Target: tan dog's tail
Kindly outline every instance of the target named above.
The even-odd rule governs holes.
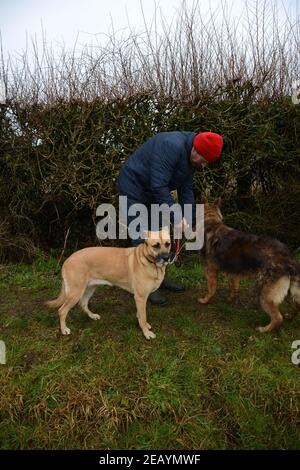
[[[65,288],[65,284],[63,279],[61,290],[59,295],[56,299],[48,301],[45,302],[45,305],[50,308],[57,308],[61,306],[64,303],[66,295]]]

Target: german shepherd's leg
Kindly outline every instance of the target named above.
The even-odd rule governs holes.
[[[289,292],[291,301],[292,301],[292,311],[286,315],[284,317],[290,320],[294,318],[300,311],[300,279],[295,277],[291,279],[290,288]]]
[[[240,278],[238,275],[228,275],[229,289],[230,290],[228,299],[229,301],[233,301],[237,296],[239,292]]]
[[[288,299],[288,302],[291,309],[290,311],[284,314],[284,319],[289,320],[293,320],[297,315],[300,311],[300,302],[297,302],[294,298],[290,296]]]
[[[299,314],[300,310],[300,303],[299,303],[294,300],[292,302],[292,311],[288,313],[284,316],[286,319],[290,320],[294,319],[297,314]]]
[[[99,316],[101,315],[95,314],[88,308],[88,303],[94,292],[96,288],[96,286],[87,286],[85,291],[83,295],[80,300],[80,305],[84,312],[86,312],[90,318],[94,320],[98,320],[102,317]]]
[[[288,292],[290,284],[290,279],[288,276],[284,276],[274,282],[269,282],[264,285],[262,289],[260,299],[262,308],[269,314],[271,318],[271,322],[267,326],[263,327],[257,327],[257,330],[261,332],[267,332],[279,327],[283,323],[283,318],[279,310],[279,305],[282,303]]]
[[[206,296],[204,297],[199,297],[197,300],[199,303],[204,304],[208,303],[214,295],[216,291],[217,285],[217,276],[218,272],[215,267],[212,266],[208,264],[205,268],[205,272],[207,283],[208,288],[208,292]]]
[[[142,329],[144,335],[147,340],[152,339],[150,338],[154,339],[156,336],[152,331],[150,331],[151,326],[147,323],[146,308],[147,299],[147,295],[142,295],[137,293],[136,292],[134,296],[137,310],[137,316],[140,328]]]

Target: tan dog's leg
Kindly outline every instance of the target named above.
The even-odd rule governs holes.
[[[69,269],[67,270],[63,268],[63,272],[62,272],[65,285],[65,298],[64,302],[58,311],[60,322],[60,328],[63,335],[70,335],[70,329],[66,325],[66,317],[70,309],[76,305],[83,295],[86,289],[87,285],[87,280],[85,275],[80,275],[80,273],[73,269],[74,270]]]
[[[93,294],[96,288],[96,286],[88,286],[85,291],[83,295],[80,300],[80,305],[84,312],[86,312],[90,318],[94,320],[98,320],[101,318],[100,315],[92,313],[88,307],[88,305],[89,301]]]
[[[147,340],[151,339],[152,338],[153,339],[157,336],[151,331],[150,330],[151,326],[148,322],[147,324],[146,309],[147,297],[143,295],[140,295],[136,293],[134,296],[136,304],[137,310],[137,316],[140,328],[142,329],[144,335]]]
[[[230,291],[228,299],[229,301],[233,301],[237,296],[239,292],[240,278],[239,276],[235,275],[230,275],[228,276],[229,288]]]
[[[56,299],[48,301],[45,302],[45,305],[50,308],[57,308],[61,306],[65,300],[65,285],[64,280],[62,280],[62,284],[61,291],[59,295]]]
[[[59,315],[61,333],[64,335],[69,335],[71,331],[66,325],[66,318],[68,313],[70,309],[76,305],[80,299],[82,294],[82,292],[79,293],[81,294],[74,294],[70,293],[67,297],[65,301],[58,311]]]
[[[208,303],[214,295],[216,291],[217,285],[217,275],[218,273],[216,269],[209,265],[208,264],[205,268],[205,273],[207,281],[208,290],[208,294],[204,297],[199,297],[197,300],[199,303],[204,304]]]
[[[290,282],[289,277],[285,276],[274,282],[269,282],[263,286],[260,299],[262,308],[270,315],[271,319],[270,323],[264,327],[257,327],[258,332],[268,332],[279,327],[283,323],[283,318],[279,310],[279,306],[284,299],[287,294],[289,288]]]

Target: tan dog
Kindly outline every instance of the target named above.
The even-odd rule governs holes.
[[[146,304],[149,294],[158,289],[165,275],[165,270],[170,258],[170,238],[168,230],[163,229],[158,232],[148,232],[144,243],[132,248],[91,247],[80,250],[72,254],[64,263],[62,269],[62,276],[63,280],[60,294],[57,299],[46,302],[47,307],[55,308],[60,307],[58,311],[60,322],[60,328],[63,335],[70,335],[70,330],[66,325],[66,317],[70,309],[79,302],[83,310],[95,321],[101,317],[91,312],[88,307],[88,303],[97,285],[114,285],[134,294],[137,311],[138,322],[146,339],[155,338],[155,334],[151,331],[151,325],[147,322],[146,313]]]

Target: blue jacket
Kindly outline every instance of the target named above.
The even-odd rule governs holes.
[[[120,194],[129,196],[139,202],[148,205],[152,203],[156,203],[161,204],[165,203],[170,206],[174,203],[170,191],[177,189],[179,202],[183,209],[183,204],[192,204],[193,208],[193,220],[195,217],[195,200],[193,190],[193,178],[196,168],[190,162],[190,156],[193,144],[193,140],[196,134],[191,132],[183,132],[175,131],[173,132],[163,132],[157,134],[148,140],[129,157],[122,167],[120,173],[118,180],[118,186]]]

